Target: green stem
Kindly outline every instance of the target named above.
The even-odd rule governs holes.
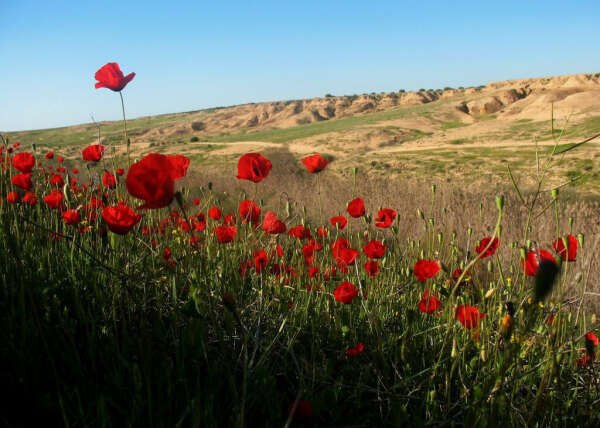
[[[122,106],[122,110],[124,125],[124,139],[126,144],[127,150],[128,166],[129,168],[131,164],[130,155],[130,142],[127,135],[127,124],[125,112],[123,96],[121,91],[119,91]]]

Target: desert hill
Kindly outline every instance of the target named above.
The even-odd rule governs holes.
[[[370,174],[435,177],[448,181],[458,178],[493,177],[506,172],[506,164],[528,171],[539,147],[572,143],[600,132],[600,73],[509,80],[491,83],[478,87],[336,96],[330,95],[319,98],[258,103],[141,118],[127,121],[133,152],[136,156],[153,151],[184,153],[209,169],[233,164],[240,153],[251,151],[280,151],[294,158],[316,151],[336,159],[331,168],[343,173],[354,166],[368,167]],[[103,122],[98,125],[92,124],[56,129],[11,133],[9,137],[63,151],[66,156],[77,157],[82,147],[98,140],[98,129],[102,143],[114,146],[116,154],[124,154],[121,122]],[[584,171],[586,180],[600,180],[599,151],[596,143],[574,153],[560,167],[563,180],[576,178],[578,171]]]

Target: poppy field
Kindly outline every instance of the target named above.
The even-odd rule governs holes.
[[[394,206],[373,207],[371,194],[359,194],[355,176],[347,185],[354,195],[332,212],[328,201],[338,190],[322,184],[331,160],[316,153],[304,157],[299,166],[312,185],[305,190],[312,202],[305,210],[292,203],[263,203],[264,188],[277,164],[263,153],[250,152],[238,157],[236,171],[228,171],[244,191],[223,198],[208,183],[190,188],[186,179],[195,166],[186,155],[152,153],[136,159],[130,154],[124,103],[122,157],[116,157],[100,142],[82,148],[79,158],[67,164],[59,152],[38,150],[34,141],[10,141],[3,136],[0,148],[0,262],[2,278],[0,305],[0,374],[5,395],[2,422],[11,426],[30,426],[43,419],[49,426],[433,426],[597,425],[600,384],[596,355],[600,322],[586,299],[597,281],[591,268],[598,240],[572,220],[562,218],[560,187],[545,188],[554,157],[580,146],[554,147],[537,166],[538,188],[526,193],[511,174],[506,177],[511,195],[489,195],[490,208],[481,214],[492,227],[484,229],[445,230],[436,217],[436,185],[422,188],[431,203],[408,214]],[[135,73],[125,75],[115,62],[98,69],[96,87],[120,93],[134,81]],[[549,213],[553,239],[536,241],[541,213]],[[507,209],[508,198],[525,212],[523,225]],[[402,222],[416,221],[413,236],[403,232]],[[507,226],[520,234],[506,238]]]

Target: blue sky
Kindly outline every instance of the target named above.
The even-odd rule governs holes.
[[[94,89],[94,72],[107,62],[119,62],[124,73],[136,72],[136,78],[123,90],[128,118],[252,102],[372,92],[480,85],[495,80],[577,73],[600,72],[600,4],[598,0],[570,2],[558,1],[417,1],[272,1],[114,2],[0,0],[0,54],[0,131],[54,127],[89,122],[92,113],[97,121],[118,119],[121,113],[119,95],[106,89]]]

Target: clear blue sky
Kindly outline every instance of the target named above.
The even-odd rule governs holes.
[[[339,95],[359,93],[477,85],[497,80],[600,71],[600,1],[435,1],[289,1],[259,2],[193,1],[189,2],[145,1],[50,1],[0,0],[0,131],[53,127],[89,122],[92,113],[97,121],[120,118],[119,95],[106,89],[94,89],[94,72],[107,62],[119,62],[124,73],[136,72],[136,77],[124,91],[128,117],[194,110],[201,108],[271,100],[307,98],[331,93]]]

